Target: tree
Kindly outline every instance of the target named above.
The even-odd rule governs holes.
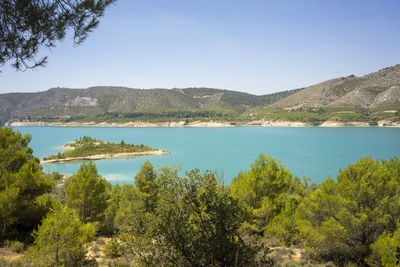
[[[240,172],[233,180],[231,186],[232,196],[240,202],[246,209],[248,214],[243,229],[251,233],[257,233],[261,235],[267,235],[281,238],[284,243],[292,243],[296,237],[296,229],[293,216],[299,202],[304,194],[305,187],[298,178],[293,178],[291,172],[289,171],[272,157],[261,154],[255,162],[251,166],[250,170],[246,172]]]
[[[247,266],[254,263],[254,255],[259,250],[250,246],[241,239],[238,232],[243,216],[243,210],[238,201],[231,197],[228,191],[218,180],[215,174],[208,171],[201,175],[198,169],[188,173],[183,178],[178,176],[178,169],[166,167],[159,170],[155,173],[151,171],[150,164],[141,168],[149,171],[143,173],[152,174],[146,177],[156,177],[153,181],[157,193],[154,209],[147,210],[143,204],[149,197],[139,191],[149,187],[130,188],[126,185],[121,189],[123,204],[117,213],[117,218],[125,219],[124,227],[117,237],[110,250],[112,255],[123,255],[126,264],[151,266],[155,265],[168,266],[236,266]],[[128,197],[127,192],[131,192],[131,198]]]
[[[84,222],[90,222],[101,221],[103,217],[103,213],[106,208],[107,194],[106,190],[107,186],[107,181],[99,176],[97,172],[96,165],[92,162],[88,163],[83,163],[77,173],[70,177],[70,184],[67,189],[65,200],[69,207],[77,209],[81,220]]]
[[[116,230],[142,233],[146,230],[145,227],[146,223],[150,220],[154,213],[154,210],[157,204],[157,196],[158,188],[157,181],[157,176],[150,162],[146,161],[141,167],[140,171],[135,176],[135,187],[131,185],[115,186],[111,192],[111,195],[108,207],[106,212],[110,223],[113,216],[113,226]]]
[[[337,181],[329,178],[323,182],[320,188],[305,198],[299,206],[297,210],[298,223],[301,236],[306,242],[309,251],[317,258],[342,264],[349,262],[354,262],[360,265],[366,265],[366,258],[371,254],[371,245],[384,233],[393,234],[397,227],[397,223],[400,218],[400,162],[398,158],[379,161],[368,157],[360,159],[357,163],[349,165],[346,169],[340,171]]]
[[[141,198],[143,202],[144,208],[147,213],[154,210],[156,204],[157,192],[156,175],[153,168],[152,164],[147,160],[141,167],[140,171],[136,174],[135,179],[135,185]]]
[[[44,176],[42,170],[39,159],[33,156],[33,151],[28,145],[31,139],[29,135],[22,136],[20,132],[15,132],[9,128],[4,128],[0,127],[0,225],[1,229],[0,242],[7,238],[14,238],[23,237],[34,229],[40,222],[42,218],[47,212],[51,204],[51,199],[43,195],[51,192],[55,182],[51,179]]]
[[[37,231],[35,231],[33,235],[35,239],[33,244],[29,249],[27,255],[27,260],[34,266],[83,266],[86,260],[86,255],[87,251],[85,246],[90,241],[94,239],[95,233],[94,226],[90,223],[82,223],[79,219],[79,217],[75,211],[67,207],[60,205],[47,215]]]
[[[215,173],[207,171],[202,176],[198,170],[192,170],[183,178],[173,180],[169,179],[165,185],[168,190],[162,191],[157,209],[158,220],[156,242],[164,245],[165,256],[172,264],[186,266],[247,266],[253,262],[254,251],[239,237],[239,228],[243,219],[243,212],[237,200],[233,199],[218,181]]]
[[[104,219],[102,222],[102,228],[100,229],[103,234],[109,235],[113,234],[116,229],[115,220],[117,213],[120,208],[120,207],[122,200],[122,191],[121,187],[117,183],[116,185],[112,187],[109,191],[109,197],[107,201],[107,207],[104,212]]]
[[[0,3],[0,34],[2,38],[0,40],[0,65],[10,60],[14,60],[13,66],[18,70],[24,70],[45,65],[47,58],[35,59],[38,52],[41,47],[53,47],[56,41],[64,38],[68,30],[73,30],[74,44],[80,44],[86,39],[88,35],[99,23],[98,18],[104,14],[105,9],[116,0],[27,0],[2,0]]]

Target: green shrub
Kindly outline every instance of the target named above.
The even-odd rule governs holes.
[[[377,240],[370,246],[371,250],[371,255],[368,257],[367,262],[370,266],[382,266],[386,267],[393,266],[400,266],[400,228],[396,228],[398,229],[392,234],[385,232],[379,236]]]
[[[120,257],[123,255],[121,246],[120,241],[116,238],[114,237],[105,245],[104,250],[105,255],[113,259]]]
[[[400,212],[400,197],[398,193],[400,189],[400,160],[396,157],[390,160],[379,161],[368,157],[360,159],[357,163],[349,165],[346,169],[340,171],[336,181],[331,178],[325,180],[319,189],[307,196],[299,205],[296,212],[298,218],[297,223],[300,231],[300,235],[307,243],[306,249],[318,259],[325,261],[332,261],[340,265],[351,262],[364,266],[373,262],[372,266],[380,266],[379,262],[375,265],[380,256],[384,261],[389,247],[393,256],[397,247],[391,245],[396,239],[391,237],[397,228],[397,222]],[[365,260],[371,255],[371,249],[376,252],[373,259]]]
[[[6,240],[5,243],[6,247],[10,248],[11,250],[12,251],[16,253],[22,253],[24,250],[24,244],[22,242],[18,241],[14,241]]]
[[[60,205],[47,214],[46,218],[42,222],[38,230],[33,232],[34,242],[26,253],[25,258],[31,266],[84,266],[89,263],[86,257],[88,243],[94,239],[95,233],[94,225],[90,223],[84,223],[80,221],[77,212],[67,207]]]

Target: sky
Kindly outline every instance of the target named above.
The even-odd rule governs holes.
[[[70,34],[51,49],[43,48],[37,57],[48,55],[47,67],[19,72],[7,64],[0,69],[0,93],[43,91],[54,87],[85,88],[93,86],[124,86],[134,88],[165,88],[208,87],[242,91],[259,95],[304,87],[326,80],[353,74],[360,76],[400,63],[400,1],[396,0],[206,0],[119,0],[105,12],[99,25],[83,44],[75,46]]]

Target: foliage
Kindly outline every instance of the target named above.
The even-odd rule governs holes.
[[[103,213],[106,208],[107,192],[106,193],[107,181],[99,176],[95,164],[91,162],[88,163],[83,163],[77,173],[70,177],[70,184],[67,189],[65,200],[69,207],[77,209],[80,219],[84,222],[90,222],[101,221],[104,215]]]
[[[3,34],[0,42],[0,65],[10,60],[14,60],[13,66],[18,70],[23,70],[40,66],[45,64],[47,57],[37,60],[35,58],[38,52],[41,47],[53,47],[56,40],[62,40],[68,30],[73,30],[74,43],[78,44],[82,43],[88,35],[98,24],[98,18],[102,16],[106,7],[115,1],[113,0],[81,0],[75,1],[67,0],[63,1],[49,0],[44,1],[36,0],[27,1],[23,0],[14,1],[12,0],[2,0],[0,3],[0,32]]]
[[[238,257],[239,266],[244,266],[250,262],[251,253],[238,234],[242,215],[242,211],[236,200],[231,197],[218,182],[214,173],[206,172],[201,176],[198,170],[193,170],[183,179],[162,181],[168,190],[162,191],[157,209],[159,220],[157,229],[162,234],[157,238],[157,242],[163,243],[173,251],[176,250],[175,254],[168,257],[175,264],[198,266],[216,265],[221,266],[235,266],[235,257]]]
[[[6,247],[10,248],[12,252],[21,253],[24,251],[24,244],[22,242],[14,240],[15,241],[6,240],[4,243]]]
[[[135,177],[135,181],[136,187],[131,185],[115,186],[112,189],[108,207],[106,211],[110,221],[112,220],[114,230],[142,234],[147,230],[146,227],[147,223],[154,220],[154,214],[157,203],[158,182],[156,182],[157,176],[151,163],[147,161],[141,168],[140,172]]]
[[[14,132],[11,128],[0,128],[0,228],[1,226],[0,243],[6,239],[23,238],[36,227],[51,205],[51,198],[43,195],[50,192],[54,184],[54,180],[44,177],[38,158],[33,156],[33,150],[28,145],[31,139],[29,135],[23,136],[18,132]]]
[[[236,261],[237,266],[246,266],[252,263],[257,250],[244,242],[240,237],[238,232],[242,219],[243,211],[238,202],[230,196],[228,191],[218,181],[214,173],[206,172],[202,175],[196,170],[191,171],[183,178],[179,177],[177,169],[171,168],[163,168],[156,173],[148,161],[142,167],[135,179],[136,188],[124,185],[120,190],[120,197],[121,203],[117,212],[116,225],[123,231],[118,234],[117,239],[109,249],[110,255],[121,255],[126,264],[146,265],[211,266],[234,266]]]
[[[108,197],[107,201],[106,208],[104,211],[104,218],[103,218],[100,231],[104,234],[107,235],[112,235],[117,229],[115,222],[116,220],[117,212],[120,208],[120,205],[124,205],[122,204],[121,195],[121,188],[118,184],[107,190],[108,192]]]
[[[372,126],[376,126],[380,120],[386,120],[390,122],[395,122],[400,120],[400,117],[394,113],[383,112],[379,109],[366,109],[350,107],[324,108],[299,108],[290,110],[279,108],[272,108],[264,107],[262,108],[254,109],[240,115],[242,119],[251,120],[259,120],[261,119],[275,121],[289,121],[302,122],[316,126],[320,125],[326,121],[342,122],[346,124],[353,122],[363,122],[368,123]],[[399,107],[391,107],[395,110]]]
[[[105,112],[107,113],[97,115],[97,117],[110,118],[126,118],[140,120],[145,119],[143,120],[162,118],[177,118],[186,119],[193,118],[191,119],[198,118],[212,118],[223,117],[227,115],[227,114],[222,113],[211,110],[200,110],[196,111],[186,110],[179,110],[175,111],[171,110],[171,111],[154,112],[150,111],[146,112],[134,112],[130,113],[114,112]]]
[[[138,197],[143,201],[143,207],[145,212],[153,212],[156,207],[157,203],[157,194],[158,190],[156,182],[156,175],[153,169],[152,164],[147,160],[142,166],[139,172],[135,177],[135,185],[138,190]]]
[[[269,109],[261,108],[256,110],[255,110],[250,113],[244,114],[241,116],[251,120],[258,119],[263,119],[275,121],[279,121],[280,120],[285,121],[289,121],[302,122],[309,123],[314,125],[318,125],[329,119],[328,116],[323,112],[319,110],[303,110],[289,111],[281,109]]]
[[[396,224],[400,217],[400,197],[398,193],[400,189],[400,161],[396,157],[390,160],[377,161],[367,157],[360,160],[356,163],[348,166],[346,170],[341,170],[336,182],[330,178],[323,182],[320,188],[305,198],[299,206],[297,212],[298,220],[301,236],[305,241],[310,251],[314,256],[324,260],[331,260],[337,263],[354,262],[361,265],[365,264],[365,259],[370,255],[370,247],[379,237],[383,232],[392,233],[396,230]],[[374,245],[377,250],[383,241],[379,241]]]
[[[45,177],[48,177],[50,179],[56,181],[54,182],[58,182],[62,181],[63,177],[64,179],[64,175],[58,172],[53,172],[51,173],[44,173]]]
[[[139,152],[154,151],[155,149],[147,146],[121,143],[107,142],[100,141],[90,137],[85,136],[75,141],[71,144],[66,145],[74,149],[44,158],[44,160],[59,159],[71,158],[80,157],[85,157],[95,155],[111,154],[122,153],[130,153]]]
[[[250,170],[246,172],[240,172],[233,180],[231,186],[232,196],[243,204],[247,211],[247,215],[246,222],[242,228],[251,234],[254,233],[264,234],[268,236],[275,236],[281,239],[284,243],[289,244],[295,241],[297,229],[293,216],[295,210],[305,191],[305,187],[298,178],[293,178],[291,173],[283,166],[272,157],[261,154],[257,160],[252,164]]]
[[[366,262],[371,266],[383,266],[387,267],[394,266],[400,266],[400,228],[398,227],[396,231],[392,234],[386,232],[382,233],[379,237],[371,246],[371,255],[367,258]]]
[[[48,214],[37,231],[33,234],[35,239],[33,244],[29,249],[27,255],[27,259],[32,265],[39,266],[82,266],[86,261],[86,246],[89,241],[93,240],[95,233],[94,226],[90,223],[82,223],[79,219],[79,217],[75,211],[65,206],[60,205]]]
[[[71,144],[67,144],[69,145],[67,146],[74,147],[88,143],[92,143],[99,142],[101,141],[94,138],[88,136],[84,136],[76,140]]]
[[[123,251],[120,240],[114,237],[112,238],[111,238],[109,242],[107,242],[104,248],[104,252],[109,258],[114,259],[118,258],[123,256]]]

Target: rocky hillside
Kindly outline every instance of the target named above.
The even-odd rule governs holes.
[[[274,108],[291,108],[295,109],[307,107],[357,108],[371,109],[400,108],[400,64],[392,67],[386,68],[374,73],[359,77],[352,75],[345,77],[330,80],[305,88],[298,92],[276,102],[268,106]]]
[[[96,114],[121,113],[132,113],[136,112],[153,113],[169,111],[174,110],[185,111],[217,111],[221,113],[225,113],[238,115],[244,112],[250,108],[261,106],[275,102],[298,91],[294,90],[267,95],[259,96],[241,92],[208,88],[164,89],[135,89],[120,87],[92,87],[85,89],[54,88],[43,92],[33,93],[12,93],[0,95],[0,120],[4,121],[12,119],[16,120],[21,119],[43,120],[61,118],[76,118]]]
[[[12,93],[0,95],[0,122],[21,120],[36,121],[119,121],[143,120],[150,121],[166,121],[188,119],[194,120],[198,119],[239,120],[270,119],[275,120],[291,120],[300,121],[304,120],[304,113],[300,116],[286,113],[294,110],[304,112],[318,112],[318,114],[305,114],[313,123],[331,119],[328,115],[322,118],[323,112],[355,110],[361,117],[349,117],[345,120],[378,120],[383,116],[370,117],[378,112],[384,112],[397,115],[400,110],[400,64],[361,77],[351,76],[329,80],[306,88],[286,91],[273,94],[259,96],[241,92],[209,88],[161,89],[135,89],[120,87],[93,87],[85,89],[54,88],[43,92],[33,93]],[[338,120],[342,120],[344,115],[340,115]],[[272,117],[270,110],[275,111]]]

